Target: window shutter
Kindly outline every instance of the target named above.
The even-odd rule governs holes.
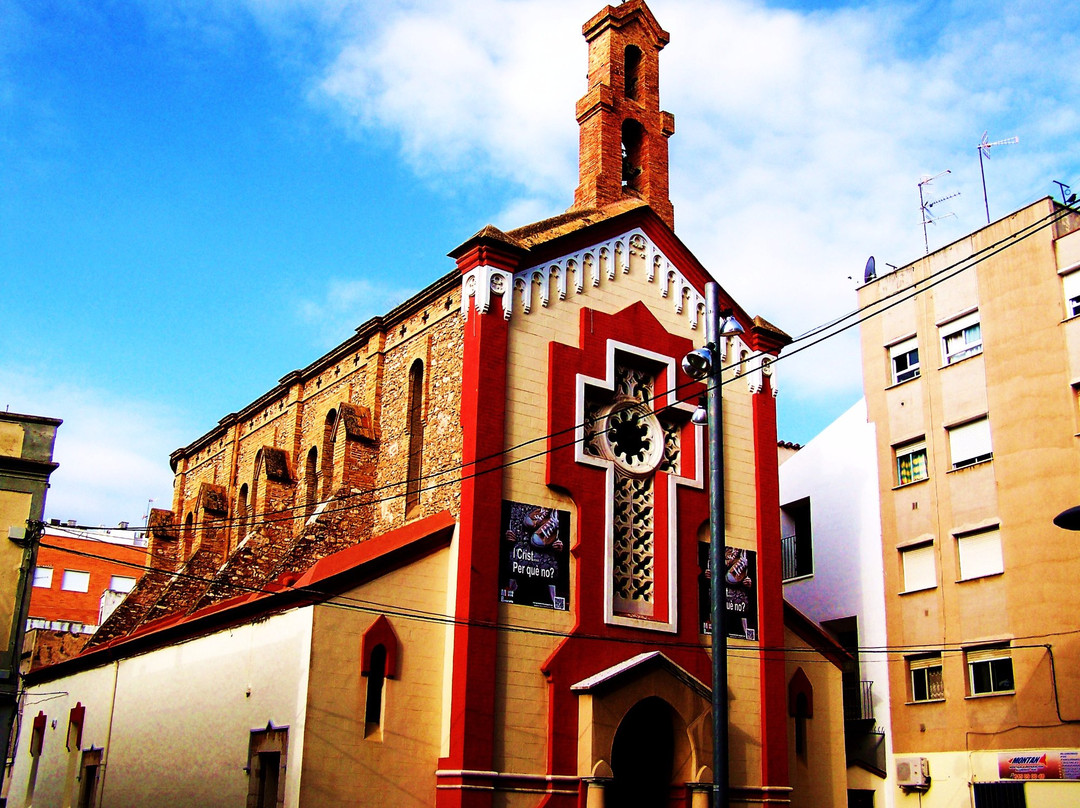
[[[928,544],[902,551],[904,578],[904,591],[909,592],[936,587],[936,573],[934,559],[934,544]]]
[[[966,580],[1004,572],[1000,533],[997,529],[981,533],[957,537],[959,555],[961,579]]]
[[[987,418],[982,418],[949,430],[952,467],[957,468],[969,464],[977,458],[988,456],[992,453],[989,422]]]

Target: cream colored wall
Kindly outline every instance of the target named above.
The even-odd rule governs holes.
[[[402,569],[395,570],[315,608],[309,686],[306,694],[308,726],[299,805],[308,808],[328,808],[367,804],[377,801],[381,808],[432,806],[435,800],[435,773],[442,733],[445,624],[441,621],[409,618],[408,614],[445,615],[450,552],[445,548]],[[365,738],[366,678],[360,675],[362,633],[381,615],[385,614],[399,642],[398,677],[385,680],[382,732]]]
[[[63,747],[69,711],[79,702],[87,708],[82,749],[104,748],[105,771],[101,804],[116,808],[141,808],[152,805],[167,805],[171,808],[233,808],[244,805],[248,790],[247,761],[250,730],[265,729],[268,723],[289,729],[285,806],[298,806],[300,763],[304,748],[304,713],[312,615],[312,608],[303,608],[134,657],[28,689],[11,789],[12,806],[23,806],[29,770],[29,742],[33,717],[39,709],[58,722],[55,731],[50,723],[38,773],[34,808],[59,808],[63,802],[70,756]]]
[[[504,476],[504,496],[508,499],[571,511],[571,535],[577,535],[577,512],[571,498],[545,485],[546,461],[543,442],[528,443],[548,434],[547,416],[549,343],[554,341],[580,348],[580,309],[587,308],[611,314],[642,301],[667,330],[702,345],[705,340],[703,317],[691,328],[691,304],[678,313],[675,296],[663,297],[660,272],[650,283],[644,254],[631,250],[628,273],[616,265],[614,279],[609,279],[607,261],[601,259],[598,288],[587,277],[581,294],[576,294],[570,281],[566,298],[560,301],[556,277],[551,277],[547,306],[541,305],[539,287],[532,285],[532,312],[524,313],[519,295],[514,293],[508,347],[506,441],[509,465]],[[519,633],[500,634],[497,678],[496,765],[501,771],[535,774],[545,772],[548,686],[539,669],[558,643],[555,638]],[[751,396],[743,379],[724,386],[726,483],[729,545],[756,550],[755,490]],[[759,673],[756,658],[740,655],[730,658],[733,734],[743,748],[732,760],[732,782],[760,785],[761,757],[759,737]],[[569,612],[500,606],[500,622],[563,633],[573,628],[573,602]],[[507,796],[506,805],[529,804],[531,795]],[[732,652],[740,645],[757,646],[732,640]],[[575,402],[568,400],[561,405],[573,408]],[[585,584],[603,586],[602,580]]]
[[[1057,269],[1080,258],[1080,243],[1072,233],[1054,245],[1051,227],[1010,243],[1007,249],[862,325],[864,385],[870,420],[876,423],[889,645],[899,647],[937,647],[1004,638],[1022,646],[1026,637],[1053,643],[1063,714],[1080,714],[1080,667],[1070,662],[1080,650],[1075,637],[1080,621],[1069,607],[1080,570],[1080,558],[1070,547],[1069,537],[1049,523],[1055,513],[1080,501],[1080,461],[1077,398],[1069,384],[1080,380],[1080,330],[1073,320],[1062,324],[1064,301]],[[944,656],[945,703],[907,705],[909,677],[904,659],[898,655],[891,663],[893,729],[896,752],[902,755],[981,747],[1075,744],[1075,736],[1057,722],[1046,649],[1032,647],[1013,651],[1016,696],[967,698],[967,672],[962,653]],[[859,289],[859,306],[868,306],[968,257],[987,254],[990,246],[1052,214],[1051,202],[1043,200],[930,256]],[[1005,574],[960,582],[956,533],[999,522]],[[947,427],[988,413],[994,460],[964,469],[951,470]],[[942,368],[939,323],[978,306],[984,353]],[[903,595],[900,546],[922,537],[934,537],[938,587]],[[925,434],[931,479],[897,488],[893,446]],[[887,346],[918,332],[922,378],[891,386]],[[967,741],[968,729],[980,733]]]
[[[21,423],[0,422],[0,455],[12,457],[21,457],[22,453],[24,437],[24,429]]]
[[[795,719],[788,716],[789,777],[792,788],[791,808],[815,808],[846,805],[847,776],[843,726],[844,722],[842,683],[842,674],[839,668],[816,652],[801,638],[789,630],[785,630],[785,646],[788,650],[786,668],[786,683],[790,683],[797,670],[801,668],[813,687],[813,717],[807,721],[807,755],[805,759],[798,758],[795,751]]]
[[[30,514],[33,498],[32,494],[12,491],[0,491],[0,591],[3,595],[0,599],[0,648],[7,648],[10,641],[16,596],[24,553],[24,549],[7,539],[9,526],[25,527]]]

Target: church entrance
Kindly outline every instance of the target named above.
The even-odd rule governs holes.
[[[636,703],[626,714],[615,733],[611,754],[612,781],[608,787],[605,803],[607,808],[666,808],[669,798],[675,755],[675,725],[673,709],[662,698],[650,697]]]

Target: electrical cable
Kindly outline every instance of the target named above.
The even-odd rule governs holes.
[[[909,287],[900,289],[807,332],[793,340],[787,347],[798,346],[772,358],[775,364],[838,335],[878,315],[975,266],[1048,227],[1076,210],[1067,206],[1057,206],[1051,213],[996,242],[917,281]],[[303,518],[296,512],[331,504],[340,498],[337,508],[320,510],[320,515],[397,499],[407,494],[400,492],[362,501],[357,505],[347,501],[378,492],[408,487],[410,483],[437,479],[470,466],[475,467],[538,442],[550,440],[589,425],[585,423],[578,423],[559,431],[536,437],[498,452],[467,462],[461,462],[418,477],[395,481],[338,497],[204,523],[188,527],[176,522],[155,527],[197,531],[230,527],[243,523],[250,523],[252,527],[274,521],[269,517],[282,516],[284,521]],[[528,456],[418,488],[419,492],[430,491],[531,460],[578,443],[577,439],[568,443],[545,449]],[[653,412],[658,414],[679,404],[687,403],[701,394],[701,387],[708,391],[708,385],[695,381],[653,394],[651,402],[676,393],[675,402]],[[722,372],[769,354],[760,351],[723,367]],[[678,398],[679,390],[693,385],[696,392],[685,398]],[[151,530],[149,525],[127,529],[132,530]],[[78,529],[93,530],[98,528],[77,524]],[[721,385],[731,384],[737,377],[729,377]],[[896,297],[890,304],[879,307],[880,303]],[[804,340],[810,340],[804,345],[797,345]],[[852,319],[841,327],[837,326]]]
[[[792,340],[785,352],[773,358],[775,364],[842,333],[995,256],[1005,249],[1034,235],[1077,210],[1068,206],[1055,204],[1050,213],[999,240],[932,273],[905,288],[899,289],[822,325],[817,326]],[[470,466],[475,467],[538,442],[551,440],[584,427],[589,423],[576,423],[562,430],[533,438],[503,450],[468,462],[461,462],[413,479],[398,480],[344,496],[345,500],[362,497],[376,492],[402,488],[415,481],[434,480]],[[285,519],[302,518],[295,514],[299,511],[331,504],[337,497],[324,500],[215,521],[208,525],[191,526],[193,530],[218,529],[248,522],[254,525],[274,521],[268,517],[288,515]],[[419,492],[433,490],[490,472],[500,471],[518,463],[534,459],[555,450],[574,445],[576,440],[522,458],[418,488]],[[654,411],[654,415],[676,405],[687,403],[701,394],[702,382],[696,381],[654,393],[650,402],[675,394],[676,402]],[[723,367],[721,372],[733,369],[747,361],[752,361],[768,354],[759,350],[748,357]],[[388,496],[363,501],[359,505],[370,505],[399,498],[407,494],[399,492]],[[686,398],[679,398],[680,390],[693,385],[695,392]],[[338,508],[321,511],[331,513],[354,507],[342,501]],[[161,527],[185,529],[178,521]],[[724,385],[734,382],[734,377],[720,382]],[[149,526],[141,526],[132,530],[150,530]],[[897,298],[883,307],[879,304]],[[96,529],[79,525],[80,529]]]
[[[41,547],[91,559],[106,561],[171,578],[190,580],[210,586],[217,584],[242,594],[261,594],[269,596],[289,595],[316,600],[325,605],[368,614],[379,614],[448,626],[464,626],[484,628],[502,632],[543,636],[563,639],[567,638],[640,644],[643,639],[583,633],[515,624],[457,618],[449,614],[409,608],[337,594],[330,595],[325,591],[313,588],[270,587],[236,583],[216,577],[201,576],[157,566],[116,559],[83,551],[42,542]],[[969,646],[953,643],[886,646],[856,646],[843,649],[847,652],[897,659],[915,655],[937,653],[948,654],[964,652]],[[755,657],[771,652],[819,654],[819,650],[797,646],[734,646],[729,649],[733,656]],[[1080,634],[1080,629],[1014,638],[1009,650],[1048,648],[1046,643],[1021,644],[1025,641]],[[705,648],[700,642],[667,642],[665,646],[687,648]]]

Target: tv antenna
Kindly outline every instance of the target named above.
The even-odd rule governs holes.
[[[933,224],[939,219],[955,215],[951,213],[942,216],[934,217],[930,209],[935,205],[949,199],[959,196],[960,192],[955,193],[929,201],[925,200],[924,186],[930,185],[934,180],[952,172],[948,169],[933,176],[924,176],[918,183],[920,199],[920,206],[924,236],[924,243],[926,254],[929,254],[927,224]]]
[[[984,167],[984,155],[988,161],[990,158],[990,151],[992,147],[1003,145],[1017,144],[1019,141],[1018,137],[1013,137],[988,143],[987,136],[987,131],[984,131],[980,142],[977,147],[980,161],[980,170],[982,181],[982,185],[984,196],[984,202],[988,225],[990,222],[990,214],[989,210]]]

